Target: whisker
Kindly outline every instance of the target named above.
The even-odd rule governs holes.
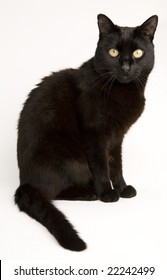
[[[114,75],[112,74],[111,78],[110,76],[109,84],[109,88],[107,94],[107,101],[108,103],[108,98],[110,94],[111,90],[113,84],[116,79]]]
[[[109,78],[105,83],[101,90],[101,94],[103,94],[104,98],[105,104],[106,110],[107,108],[108,99],[110,92],[110,91],[114,81],[115,81],[115,78],[111,72],[109,73]]]
[[[106,73],[105,73],[101,75],[96,79],[95,78],[94,86],[95,86],[99,83],[105,81],[109,75],[109,72],[108,72]]]
[[[106,82],[107,84],[109,79],[108,78],[110,77],[110,73],[108,72],[106,73],[101,75],[98,79],[94,84],[95,85],[99,84],[97,83],[102,83],[103,84],[104,83],[103,87],[101,88],[97,96],[96,101],[96,103],[98,99],[103,92],[104,89],[106,85]]]
[[[145,76],[141,74],[139,76],[138,73],[136,73],[135,83],[139,91],[143,91],[143,89],[145,85],[146,81]]]

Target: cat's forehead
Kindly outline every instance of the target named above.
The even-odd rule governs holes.
[[[134,48],[138,46],[139,42],[138,43],[138,38],[135,34],[136,27],[120,27],[119,28],[115,34],[116,35],[111,36],[111,39],[110,44],[111,44],[116,47],[122,49]]]
[[[121,40],[127,42],[125,41],[129,41],[129,39],[131,39],[133,35],[135,28],[129,27],[119,27],[119,33],[120,37],[119,37]]]
[[[137,27],[125,27],[115,26],[117,27],[115,31],[114,29],[114,32],[110,32],[107,36],[103,37],[99,42],[103,48],[117,48],[120,50],[130,50],[137,48],[142,48],[145,43],[144,39],[137,33],[136,32]]]

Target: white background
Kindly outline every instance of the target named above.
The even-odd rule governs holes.
[[[167,22],[166,17],[167,5],[165,0],[142,0],[138,1],[130,0],[123,1],[119,0],[58,0],[0,0],[0,154],[0,259],[15,260],[62,260],[62,263],[75,260],[92,263],[105,261],[109,266],[113,262],[118,265],[153,265],[158,267],[167,260],[166,223],[167,201],[167,173],[166,169],[167,153],[167,82],[166,68],[167,62],[167,42],[166,38],[167,30]],[[113,20],[116,24],[124,26],[134,26],[142,24],[146,19],[154,14],[159,15],[159,23],[154,42],[155,46],[156,60],[155,67],[150,77],[145,94],[147,101],[145,111],[140,119],[127,134],[123,148],[124,175],[127,183],[136,186],[138,193],[137,197],[130,200],[120,199],[117,203],[106,204],[98,201],[94,202],[73,202],[59,201],[55,204],[64,212],[79,232],[81,237],[87,242],[88,249],[80,253],[67,251],[59,246],[55,240],[45,228],[23,213],[19,212],[13,201],[14,192],[19,185],[19,176],[16,157],[17,122],[22,105],[31,89],[39,82],[42,77],[50,74],[51,72],[70,67],[76,67],[93,56],[95,51],[98,38],[97,17],[98,13],[104,13]]]

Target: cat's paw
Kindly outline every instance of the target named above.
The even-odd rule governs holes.
[[[102,193],[100,197],[100,200],[104,202],[114,202],[118,201],[120,196],[118,191],[117,190],[113,190],[111,189],[110,191]]]
[[[120,197],[125,198],[131,198],[135,196],[136,196],[137,192],[135,188],[129,185],[128,186],[127,185],[125,189],[124,187],[124,190],[120,193]]]

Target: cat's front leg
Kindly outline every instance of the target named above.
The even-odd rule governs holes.
[[[92,174],[94,187],[97,195],[100,200],[104,202],[114,202],[118,200],[120,196],[119,197],[119,192],[115,189],[114,191],[111,187],[110,176],[110,172],[108,162],[107,144],[104,138],[100,136],[100,137],[94,133],[90,131],[86,133],[85,143],[86,151],[87,158],[90,170]]]
[[[123,177],[122,170],[122,149],[121,145],[122,144],[118,145],[109,153],[108,162],[109,160],[110,174],[110,178],[112,182],[113,186],[114,189],[118,191],[121,197],[126,198],[134,197],[136,195],[136,191],[135,188],[129,185],[126,185],[125,181]]]
[[[101,158],[97,164],[97,160],[96,162],[96,166],[91,165],[91,163],[90,163],[93,176],[94,186],[98,197],[101,201],[106,202],[115,202],[119,199],[120,195],[117,189],[112,189],[108,170],[108,166],[107,166],[104,161],[103,167],[104,168],[100,167],[102,162]]]

